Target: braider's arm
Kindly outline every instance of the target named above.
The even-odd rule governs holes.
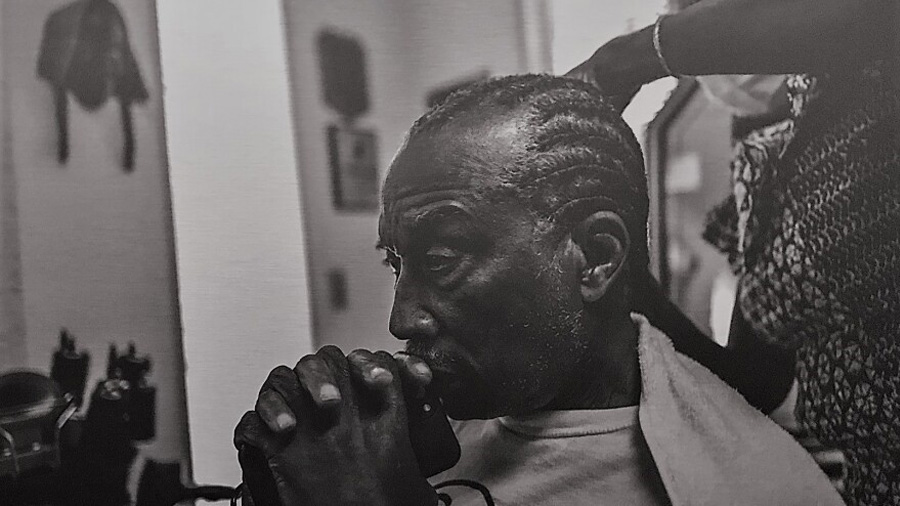
[[[652,26],[614,39],[603,46],[588,60],[569,73],[595,82],[603,89],[613,94],[647,83],[669,74],[666,67],[678,75],[815,73],[882,58],[890,58],[897,38],[898,10],[896,0],[703,0],[679,12],[665,17],[656,31]]]

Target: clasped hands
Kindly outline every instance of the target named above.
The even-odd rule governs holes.
[[[355,351],[346,356],[338,347],[326,346],[314,354],[303,357],[293,369],[281,366],[272,370],[260,391],[254,410],[245,413],[235,430],[234,446],[251,445],[262,452],[274,477],[278,494],[284,506],[311,505],[433,505],[437,503],[437,495],[420,472],[410,441],[405,397],[422,395],[433,374],[422,359],[402,353],[392,356],[386,352]]]

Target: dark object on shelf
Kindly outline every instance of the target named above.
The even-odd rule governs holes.
[[[38,76],[50,82],[55,94],[58,135],[58,159],[61,164],[67,163],[69,153],[68,124],[68,91],[88,111],[98,110],[111,96],[119,100],[124,135],[123,167],[127,172],[134,169],[134,141],[131,110],[131,104],[144,102],[149,96],[129,42],[126,24],[118,8],[109,0],[78,0],[50,14],[45,24],[37,70]]]
[[[130,342],[127,353],[120,356],[114,344],[110,345],[107,367],[107,380],[104,384],[109,388],[113,388],[117,391],[116,395],[121,397],[121,405],[125,412],[126,425],[129,438],[134,441],[146,441],[155,438],[156,387],[149,384],[147,377],[151,369],[151,361],[147,356],[142,357],[137,355],[135,344]],[[107,393],[113,396],[112,391]]]
[[[113,375],[98,383],[92,394],[89,408],[83,426],[78,450],[72,459],[79,464],[70,468],[66,479],[68,492],[61,503],[67,506],[90,504],[96,506],[124,506],[132,503],[127,487],[129,470],[137,454],[131,439],[127,407],[127,396],[130,390],[127,382],[122,379],[117,365],[118,359],[115,353],[115,348],[111,346],[109,368]]]
[[[129,433],[132,440],[139,441],[146,441],[155,438],[156,387],[149,385],[147,377],[151,369],[151,362],[149,358],[137,356],[135,345],[132,341],[129,345],[127,354],[119,358],[119,367],[122,372],[122,378],[128,382],[127,403]]]
[[[42,468],[56,469],[60,466],[59,431],[76,409],[70,396],[69,400],[61,394],[55,382],[46,376],[35,372],[21,371],[0,375],[0,477],[9,476],[14,478],[24,472]]]
[[[325,103],[349,122],[367,112],[369,108],[369,99],[365,55],[361,43],[354,38],[324,30],[318,36],[318,49],[324,99]]]
[[[147,441],[155,438],[156,387],[140,384],[131,390],[128,403],[130,438],[136,441]]]
[[[126,354],[118,357],[118,366],[121,371],[122,379],[129,382],[129,384],[133,386],[138,384],[142,381],[146,381],[146,376],[149,372],[151,368],[151,360],[147,357],[139,357],[136,351],[136,347],[134,343],[130,341]]]
[[[332,198],[335,209],[346,211],[378,211],[378,197],[379,184],[376,136],[373,131],[347,127],[330,126],[327,131],[327,136],[332,182]]]
[[[61,329],[59,337],[59,348],[53,355],[50,377],[58,384],[63,395],[70,394],[77,406],[82,405],[89,367],[89,355],[85,352],[77,352],[74,337],[65,329]]]
[[[108,349],[107,360],[106,379],[121,377],[122,372],[120,365],[119,356],[115,344],[110,344]]]
[[[233,497],[234,491],[233,487],[219,486],[185,486],[181,481],[181,466],[179,462],[162,463],[147,459],[140,479],[135,506],[172,506],[183,501],[191,501],[201,499],[209,501],[229,500]]]

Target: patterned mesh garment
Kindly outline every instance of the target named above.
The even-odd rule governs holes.
[[[850,505],[900,505],[900,240],[900,94],[890,83],[885,62],[877,62],[847,76],[790,76],[788,83],[793,105],[791,119],[753,133],[739,144],[732,168],[734,194],[711,214],[705,237],[725,251],[740,278],[738,303],[742,313],[759,335],[797,350],[800,391],[797,415],[803,427],[826,445],[841,449],[848,459],[844,496]]]

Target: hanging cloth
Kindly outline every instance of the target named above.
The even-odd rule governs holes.
[[[143,102],[149,97],[129,43],[127,30],[124,19],[116,5],[109,0],[79,0],[51,13],[45,23],[37,70],[38,76],[48,81],[54,89],[58,138],[58,159],[62,165],[68,160],[69,152],[68,117],[68,91],[87,111],[96,111],[111,97],[118,98],[124,134],[123,168],[127,171],[133,170],[135,145],[132,125],[131,104]]]

